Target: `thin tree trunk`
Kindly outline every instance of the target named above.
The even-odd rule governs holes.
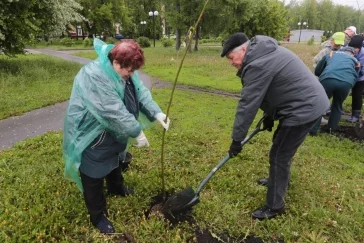
[[[176,31],[176,50],[179,50],[181,45],[181,30],[177,28]]]
[[[195,42],[194,51],[198,51],[198,44],[200,33],[200,26],[197,26],[197,28],[195,34]]]

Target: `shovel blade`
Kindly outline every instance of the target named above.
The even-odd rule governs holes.
[[[191,186],[189,186],[182,191],[175,194],[170,197],[165,203],[162,209],[162,212],[167,213],[177,213],[191,207],[199,202],[199,197],[195,192]]]
[[[355,132],[358,137],[362,139],[364,139],[364,126],[363,124],[360,128],[360,124],[358,122],[355,127]]]

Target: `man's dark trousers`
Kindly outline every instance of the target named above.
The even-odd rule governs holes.
[[[123,185],[124,181],[121,172],[121,167],[119,163],[119,167],[111,171],[106,177],[102,178],[92,178],[80,172],[81,179],[84,191],[84,198],[86,206],[90,215],[90,219],[92,223],[95,227],[101,219],[102,215],[107,216],[106,203],[105,195],[103,191],[104,179],[106,179],[107,186],[108,192],[117,194],[121,189]]]
[[[267,206],[272,209],[281,209],[284,205],[284,200],[287,190],[290,174],[290,168],[292,159],[296,152],[298,148],[302,143],[305,139],[308,133],[315,124],[321,117],[311,122],[303,125],[297,126],[281,126],[281,122],[278,126],[273,136],[273,143],[270,152],[270,165],[268,186],[267,197]]]

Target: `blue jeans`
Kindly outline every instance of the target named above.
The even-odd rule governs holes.
[[[282,126],[279,124],[273,135],[273,143],[270,152],[270,162],[268,189],[266,199],[266,205],[272,209],[281,209],[284,205],[284,200],[287,190],[290,174],[290,168],[292,159],[299,147],[305,139],[307,135],[317,121],[321,119],[321,116],[313,121],[303,125],[297,126]]]

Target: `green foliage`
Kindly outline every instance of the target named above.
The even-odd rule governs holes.
[[[112,37],[107,37],[105,41],[107,44],[114,44],[118,42],[118,40]]]
[[[325,42],[327,39],[328,38],[324,35],[322,36],[321,37],[321,43]]]
[[[55,32],[61,33],[66,30],[66,25],[73,21],[81,21],[82,17],[76,12],[82,7],[73,0],[53,1],[33,1],[6,0],[4,1],[0,1],[0,49],[7,54],[11,54],[22,53],[26,44],[34,44],[34,40],[39,36],[48,36]]]
[[[139,37],[137,40],[137,42],[141,47],[146,48],[151,46],[150,40],[146,37]]]
[[[352,7],[336,4],[331,0],[324,0],[320,1],[314,0],[305,0],[300,2],[298,1],[291,1],[287,6],[288,11],[289,25],[290,29],[298,29],[297,22],[308,22],[309,29],[317,29],[326,31],[331,31],[331,33],[342,31],[347,27],[353,25],[357,27],[358,32],[362,32],[362,26],[364,26],[364,18],[360,18],[361,13],[357,10]]]
[[[163,38],[159,41],[161,41],[163,47],[169,47],[173,45],[174,43],[174,41],[172,39],[168,38]]]
[[[93,45],[93,40],[92,40],[87,37],[83,40],[83,46],[85,47],[89,47]]]
[[[230,16],[230,18],[226,19],[224,23],[225,29],[224,33],[224,38],[235,32],[243,31],[245,33],[250,37],[257,35],[267,35],[277,39],[282,39],[286,34],[288,30],[287,25],[287,11],[282,2],[278,0],[233,0],[224,0],[229,7],[221,9],[223,15]]]
[[[308,40],[307,44],[309,45],[313,45],[314,43],[314,36],[313,36]]]
[[[256,180],[268,175],[268,157],[273,133],[261,132],[245,145],[242,153],[225,164],[212,178],[203,189],[200,195],[201,202],[195,206],[192,214],[196,223],[192,225],[182,223],[170,228],[161,215],[156,214],[146,218],[143,213],[148,209],[153,197],[161,191],[160,172],[160,164],[162,128],[157,124],[153,129],[145,131],[151,145],[151,149],[130,148],[134,158],[129,171],[123,173],[126,185],[135,189],[136,194],[125,198],[106,196],[109,218],[114,224],[118,233],[127,232],[134,238],[134,242],[196,242],[191,240],[195,233],[195,227],[209,227],[216,236],[224,232],[236,237],[240,235],[251,234],[262,238],[264,242],[362,242],[364,238],[363,224],[364,203],[362,179],[364,175],[364,166],[361,162],[364,155],[363,145],[328,135],[307,138],[297,152],[292,163],[291,174],[291,182],[286,199],[287,214],[273,220],[259,221],[251,221],[250,212],[265,202],[266,188],[256,185]],[[61,152],[62,133],[49,133],[19,143],[9,150],[0,152],[0,175],[2,190],[0,205],[0,242],[120,242],[120,235],[102,235],[90,224],[83,197],[74,184],[63,178],[63,160]],[[168,191],[178,191],[190,184],[194,189],[226,154],[231,139],[230,134],[238,100],[214,95],[176,90],[170,115],[172,122],[170,128],[166,134],[165,161],[166,186]],[[166,89],[153,89],[153,97],[164,111],[170,96],[170,88]],[[263,114],[259,113],[253,123],[254,126]]]
[[[38,54],[36,55],[31,54],[27,55],[17,55],[16,58],[9,58],[0,54],[0,93],[3,95],[0,95],[0,120],[12,116],[19,115],[25,112],[67,100],[69,98],[74,78],[81,66],[81,65],[65,61],[58,58]]]
[[[75,45],[75,44],[74,40],[68,37],[64,37],[66,38],[62,38],[60,41],[61,45],[68,46],[66,47],[70,47],[74,45]]]

